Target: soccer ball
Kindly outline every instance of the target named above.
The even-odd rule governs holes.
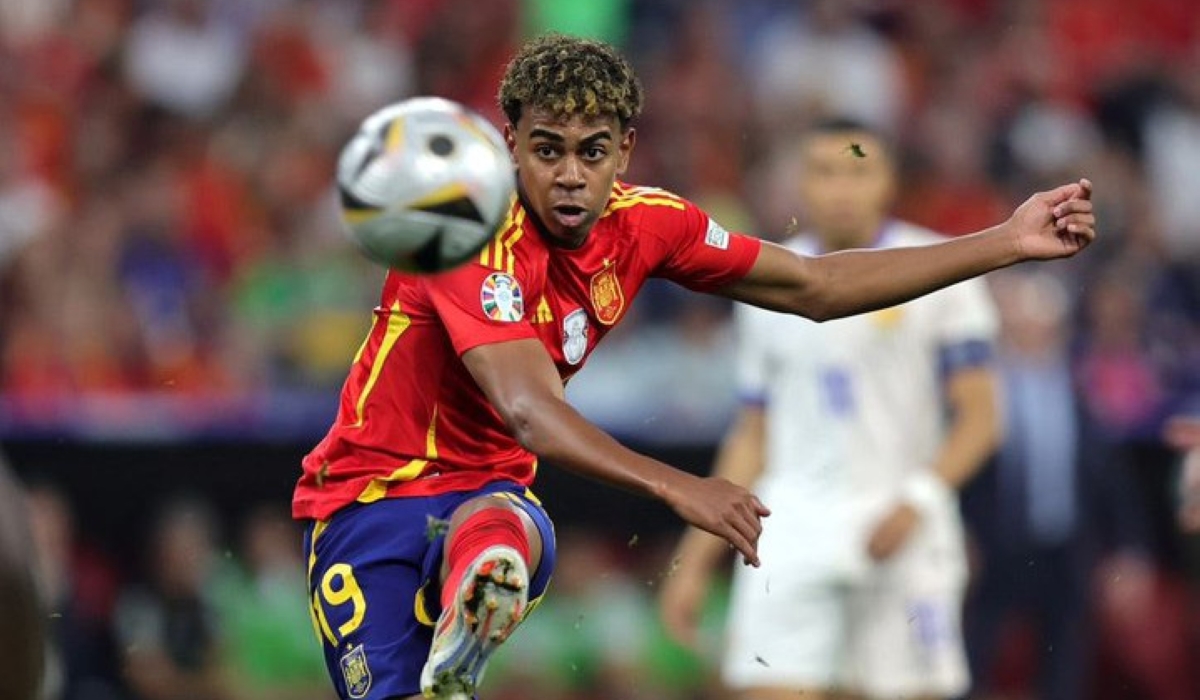
[[[390,268],[409,273],[431,273],[455,267],[478,253],[493,237],[509,209],[515,189],[515,172],[502,136],[486,119],[454,101],[433,97],[417,97],[392,104],[370,115],[342,150],[336,168],[336,182],[341,204],[341,216],[347,233],[367,257]]]

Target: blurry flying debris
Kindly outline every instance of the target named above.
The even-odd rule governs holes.
[[[426,520],[426,538],[430,543],[448,532],[449,526],[449,521],[437,518],[427,513]]]
[[[846,150],[850,152],[854,157],[859,158],[865,158],[866,154],[862,148],[861,144],[852,142],[848,146]]]
[[[680,565],[681,561],[681,557],[677,556],[672,559],[672,560],[668,569],[664,574],[664,578],[668,578],[674,575],[677,571]]]
[[[574,629],[577,630],[581,629],[582,624],[584,619],[584,615],[580,614],[576,619],[574,625]]]
[[[770,667],[769,663],[759,655],[755,655],[755,661],[761,665],[765,667]]]
[[[784,232],[788,236],[796,235],[799,231],[799,224],[796,216],[791,216]]]
[[[628,542],[627,547],[631,548],[635,547],[638,543],[639,539],[639,535],[634,533]]]
[[[765,592],[769,594],[770,592],[770,577],[768,576],[765,583]]]

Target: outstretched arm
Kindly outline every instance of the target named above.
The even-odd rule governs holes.
[[[757,543],[762,528],[760,518],[770,513],[750,492],[721,478],[701,478],[630,450],[582,417],[564,399],[561,381],[542,344],[534,338],[480,345],[464,353],[462,360],[521,445],[533,453],[572,472],[663,501],[688,523],[721,537],[737,548],[749,563],[758,564]]]
[[[779,246],[764,242],[757,261],[745,277],[721,290],[723,295],[765,308],[792,313],[820,321],[892,306],[975,276],[1027,260],[1045,260],[1072,256],[1089,244],[1096,236],[1091,183],[1085,179],[1031,196],[1007,221],[984,231],[928,246],[871,250],[851,250],[813,257],[799,255]]]

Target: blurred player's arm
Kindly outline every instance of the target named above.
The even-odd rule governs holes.
[[[932,473],[949,487],[957,491],[974,477],[999,445],[1003,433],[997,398],[997,381],[994,370],[984,365],[955,371],[949,379],[946,390],[951,416],[946,439],[932,467]]]
[[[753,268],[740,280],[723,288],[721,293],[736,300],[821,321],[889,307],[964,280],[1023,261],[1069,257],[1088,245],[1095,236],[1091,182],[1085,180],[1031,196],[1003,223],[980,232],[933,245],[902,248],[844,251],[813,257],[800,255],[765,241]]]
[[[748,490],[717,477],[701,478],[630,450],[589,422],[565,401],[561,380],[542,344],[537,339],[523,339],[479,345],[462,354],[463,362],[521,445],[545,460],[579,474],[630,491],[662,500],[687,522],[719,536],[737,548],[749,563],[758,564],[757,543],[762,528],[760,518],[770,513]]]
[[[672,560],[670,573],[664,581],[659,594],[660,615],[667,633],[677,642],[693,648],[697,648],[700,619],[713,573],[730,551],[724,541],[692,526],[686,530]],[[714,475],[749,489],[756,483],[764,468],[764,449],[766,434],[765,412],[761,406],[746,404],[741,410],[720,444],[714,463]]]
[[[874,559],[885,559],[895,553],[905,542],[920,519],[923,499],[940,497],[933,490],[951,489],[957,491],[980,470],[999,443],[1002,433],[996,397],[996,380],[993,370],[983,365],[957,369],[946,382],[946,396],[951,415],[944,442],[935,460],[928,470],[915,473],[909,485],[913,487],[897,505],[877,523],[868,541],[868,552]]]

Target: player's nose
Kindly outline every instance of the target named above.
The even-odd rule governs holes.
[[[560,166],[556,173],[556,183],[561,186],[567,188],[574,189],[582,187],[585,183],[583,175],[583,167],[578,158],[572,157],[562,158]]]

